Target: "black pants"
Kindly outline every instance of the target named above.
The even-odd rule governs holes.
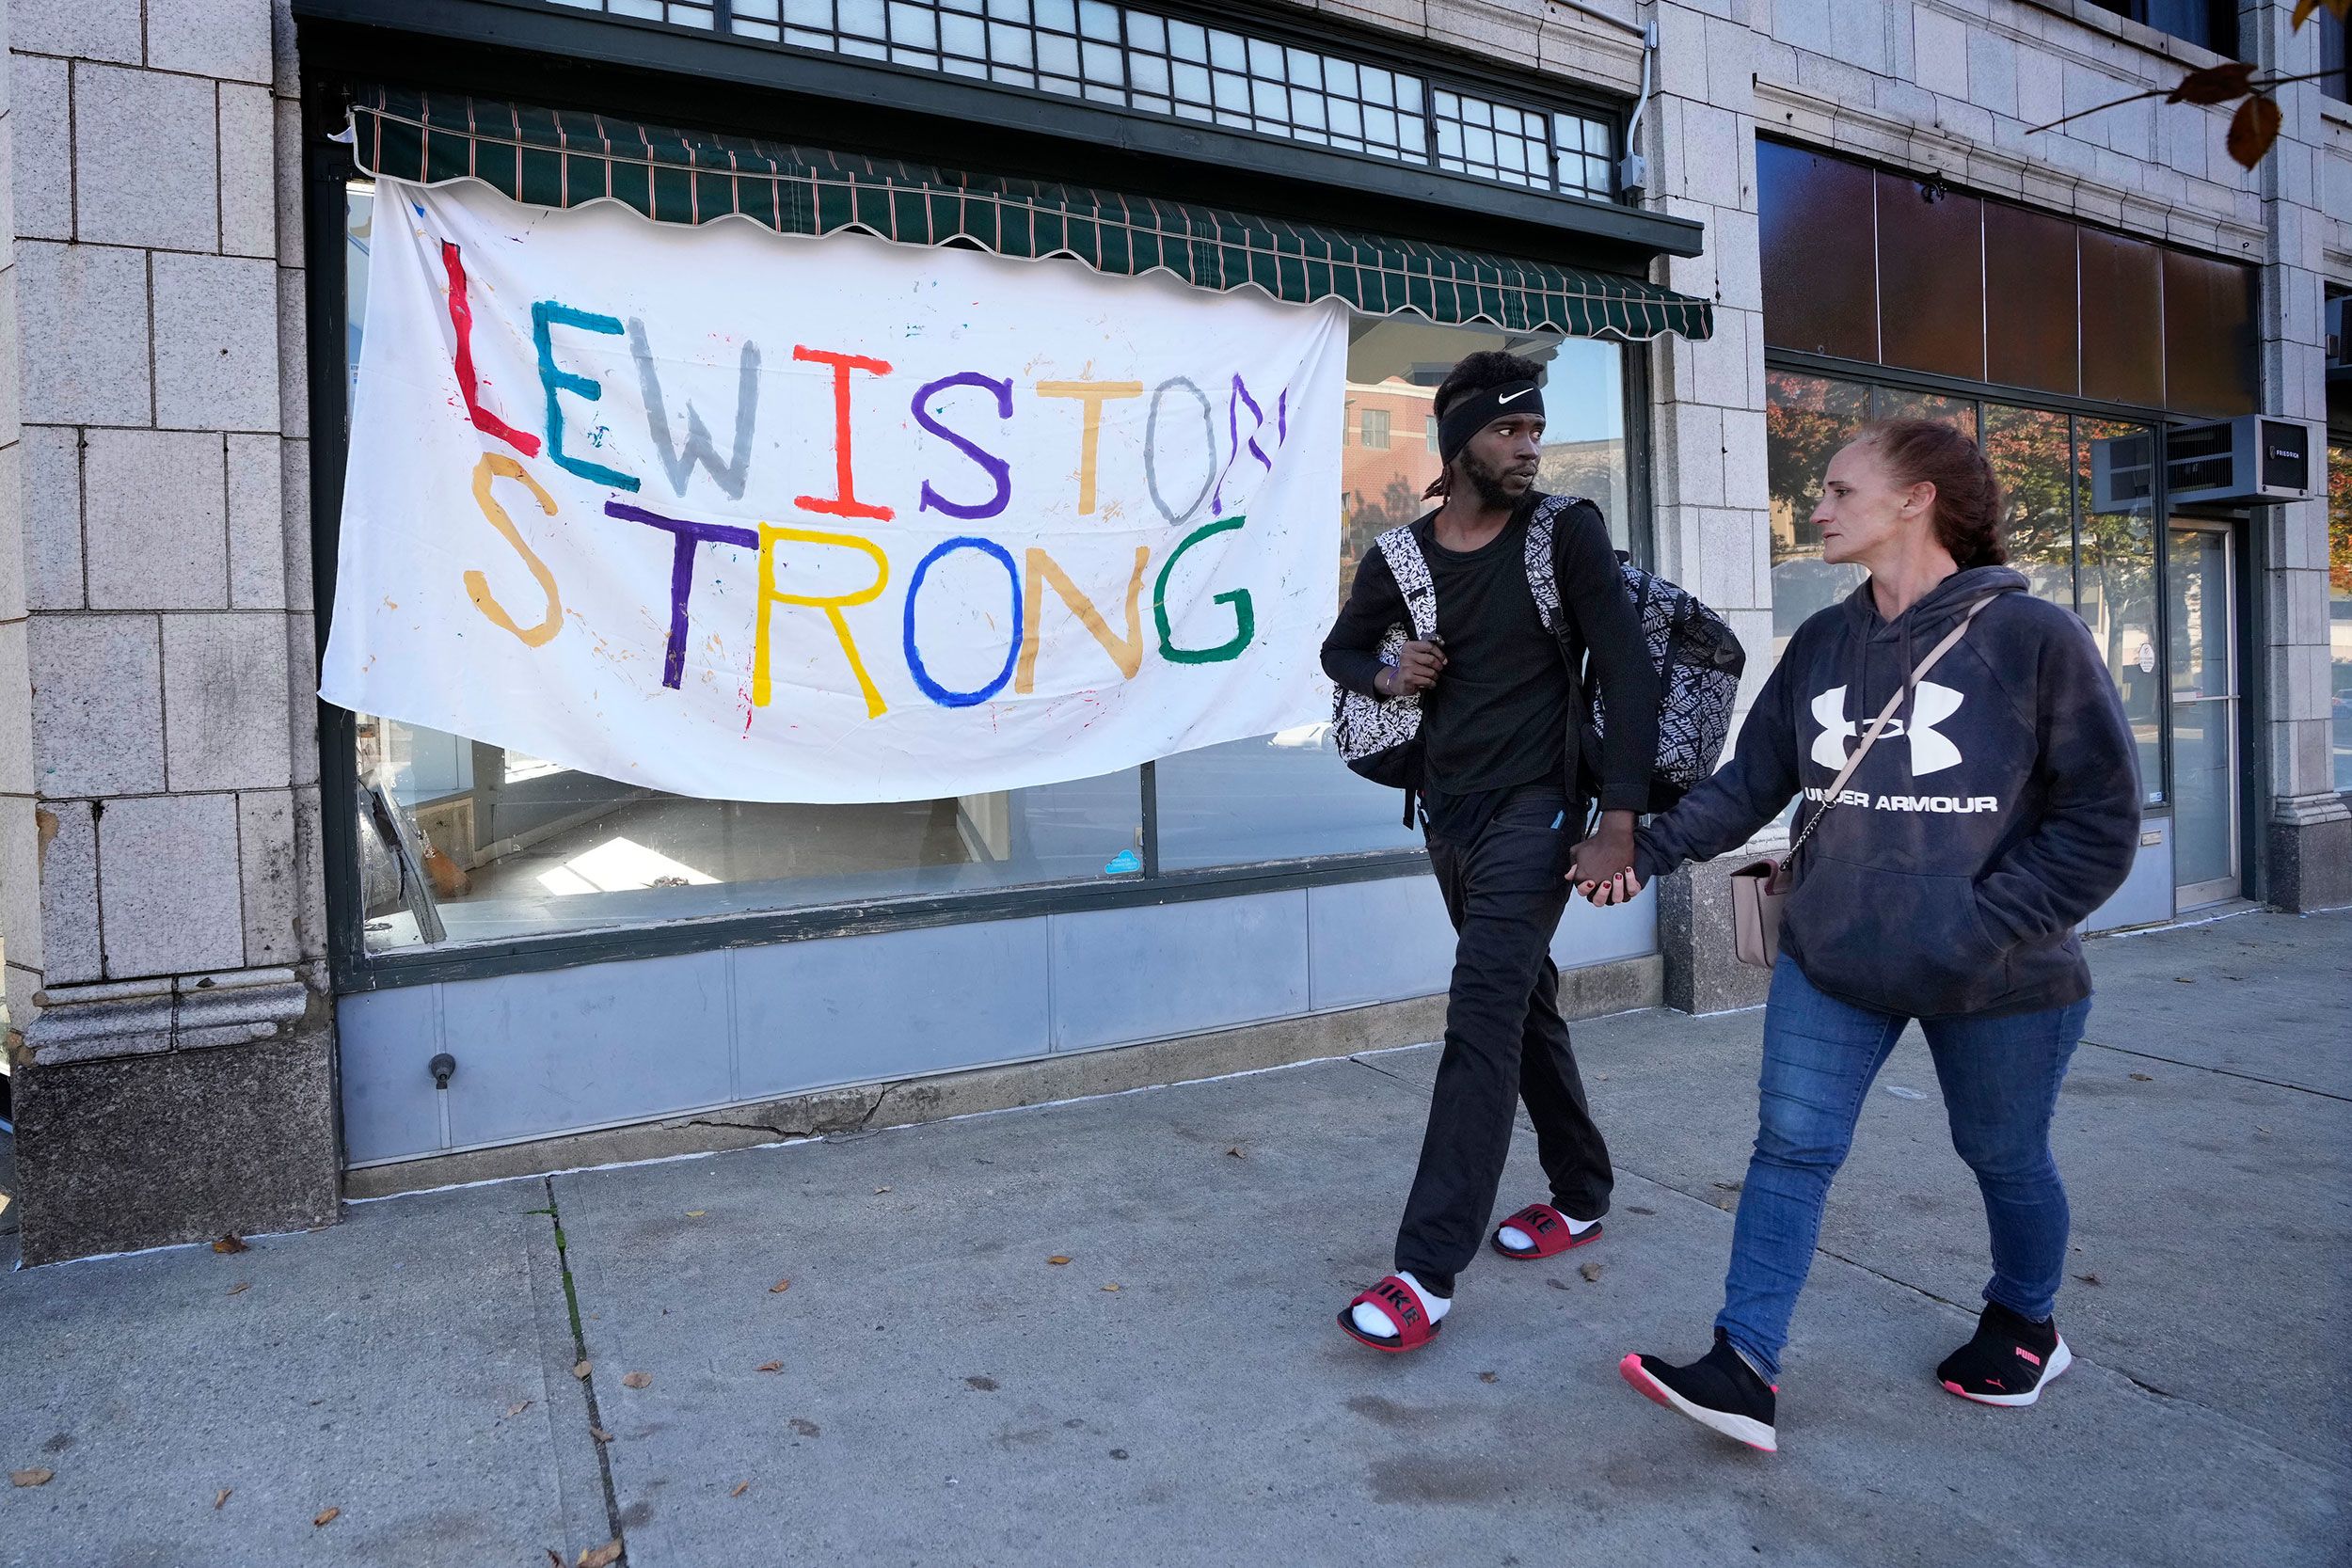
[[[1548,951],[1568,897],[1569,850],[1581,828],[1581,809],[1555,785],[1515,790],[1467,843],[1431,836],[1431,861],[1459,940],[1450,990],[1445,1036],[1422,1151],[1397,1240],[1396,1266],[1445,1292],[1486,1239],[1511,1139],[1517,1102],[1526,1103],[1555,1207],[1578,1221],[1604,1214],[1614,1180],[1605,1142],[1593,1122],[1558,1001],[1558,972]]]

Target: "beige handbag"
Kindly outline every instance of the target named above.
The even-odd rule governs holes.
[[[1975,618],[1994,600],[1990,595],[1978,601],[1957,626],[1922,659],[1906,684],[1899,688],[1867,730],[1785,857],[1762,859],[1731,873],[1730,883],[1736,957],[1742,963],[1770,970],[1777,961],[1783,905],[1793,885],[1796,856],[1824,816],[1837,803],[1850,779],[1910,693],[1945,654],[1959,642]]]

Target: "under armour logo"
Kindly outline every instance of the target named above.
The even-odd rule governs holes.
[[[1962,752],[1936,729],[1959,711],[1963,700],[1961,691],[1924,680],[1915,689],[1912,720],[1908,726],[1901,718],[1889,719],[1882,737],[1905,736],[1910,742],[1913,776],[1917,777],[1956,766],[1963,760]],[[1840,686],[1820,693],[1811,704],[1812,716],[1822,728],[1811,750],[1812,760],[1825,768],[1841,770],[1849,761],[1848,742],[1857,737],[1858,725],[1844,716],[1848,687]]]

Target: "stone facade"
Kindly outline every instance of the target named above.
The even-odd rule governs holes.
[[[301,296],[298,160],[290,18],[268,0],[11,0],[0,162],[13,212],[0,289],[0,871],[24,1256],[29,1259],[326,1221],[337,1200],[330,1007],[326,1004],[303,406]]]
[[[337,1205],[332,1016],[326,994],[309,509],[300,116],[287,0],[0,0],[0,939],[5,939],[24,1254],[29,1259],[327,1221]],[[2306,85],[2281,92],[2286,132],[2262,170],[2245,173],[2222,150],[2228,110],[2139,103],[2037,135],[2034,124],[2171,81],[2216,56],[2076,0],[1323,0],[1316,8],[1407,38],[1487,54],[1631,97],[1644,83],[1643,24],[1655,26],[1654,87],[1639,135],[1647,205],[1706,225],[1706,254],[1660,263],[1657,280],[1716,303],[1717,331],[1706,343],[1665,339],[1649,348],[1653,523],[1659,568],[1726,612],[1756,657],[1743,702],[1768,674],[1772,593],[1756,142],[1759,131],[2262,266],[2263,390],[2271,412],[2323,418],[2323,283],[2352,283],[2352,113]],[[2352,899],[2352,818],[2330,785],[2325,507],[2270,507],[2257,523],[2268,705],[2262,724],[2271,896],[2297,909]],[[1669,996],[1700,1011],[1760,999],[1760,978],[1731,968],[1721,863],[1667,890],[1661,908]],[[2289,72],[2315,67],[2314,36],[2290,32],[2287,3],[2244,7],[2244,57]]]

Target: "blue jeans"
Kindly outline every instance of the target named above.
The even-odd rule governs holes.
[[[1830,1184],[1848,1153],[1866,1094],[1910,1020],[1850,1004],[1818,990],[1786,955],[1775,967],[1766,1015],[1757,1138],[1740,1202],[1719,1328],[1769,1378],[1776,1376],[1791,1315],[1812,1262]],[[1999,1017],[1965,1016],[1922,1021],[1947,1105],[1954,1147],[1978,1178],[1987,1214],[1994,1271],[1983,1295],[2037,1323],[2052,1315],[2066,1255],[2070,1211],[2047,1140],[2057,1095],[2090,1009],[2088,999],[2063,1007]]]

